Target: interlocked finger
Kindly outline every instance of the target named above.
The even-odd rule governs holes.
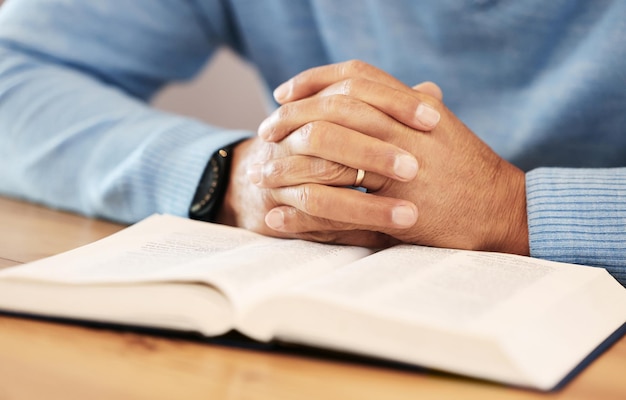
[[[259,126],[258,135],[267,141],[278,142],[306,123],[316,121],[327,121],[388,142],[397,141],[403,136],[414,132],[413,128],[424,131],[431,131],[439,120],[438,111],[429,103],[438,103],[438,101],[426,95],[413,91],[408,93],[382,86],[374,82],[359,79],[333,84],[315,96],[284,104],[273,112]]]
[[[286,187],[308,183],[312,183],[340,187],[352,186],[357,187],[363,187],[372,191],[378,191],[389,179],[378,174],[360,169],[356,169],[331,161],[322,158],[299,155],[270,160],[250,165],[247,170],[248,177],[251,182],[259,187],[272,188]],[[363,171],[360,175],[358,171]]]
[[[275,203],[292,207],[310,216],[363,227],[369,230],[376,230],[376,227],[386,227],[407,228],[414,225],[417,219],[417,210],[414,204],[404,200],[379,196],[345,188],[339,188],[314,184],[306,184],[297,186],[273,189],[271,194]],[[277,217],[270,211],[265,221],[271,229],[294,232],[302,230],[325,230],[324,227],[300,225],[301,221],[283,219],[282,223]]]
[[[305,125],[295,131],[283,141],[290,149],[291,154],[299,154],[317,157],[336,162],[353,168],[366,170],[401,181],[409,181],[416,177],[418,167],[417,161],[413,155],[392,144],[379,139],[363,135],[356,131],[325,121],[317,121]]]
[[[393,88],[402,89],[406,87],[403,83],[391,75],[377,68],[358,60],[353,60],[349,61],[312,68],[302,72],[278,87],[274,92],[274,96],[277,101],[282,104],[288,101],[292,101],[310,96],[337,82],[352,78],[359,77],[378,81]]]

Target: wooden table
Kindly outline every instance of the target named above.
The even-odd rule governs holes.
[[[335,399],[470,399],[599,399],[626,398],[626,338],[623,338],[560,391],[548,394],[506,387],[444,374],[426,373],[326,357],[275,353],[209,344],[196,341],[0,316],[0,399],[186,399]],[[82,217],[0,197],[0,268],[16,265],[73,248],[118,231],[123,226]]]

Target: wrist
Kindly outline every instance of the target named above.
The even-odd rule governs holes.
[[[241,207],[243,192],[239,189],[248,184],[246,170],[245,159],[245,155],[253,139],[250,139],[235,143],[231,149],[230,171],[229,180],[226,185],[225,192],[221,206],[217,212],[215,222],[226,225],[235,226],[242,226],[239,217],[241,213],[239,209]]]
[[[200,220],[208,222],[217,222],[217,217],[221,210],[224,198],[226,194],[230,178],[230,170],[232,158],[232,153],[236,143],[221,148],[214,153],[208,161],[197,188],[189,209],[188,214],[191,219]]]
[[[529,245],[528,220],[526,202],[525,173],[512,165],[505,162],[507,166],[508,172],[501,174],[502,180],[499,186],[502,197],[500,197],[499,208],[500,212],[494,215],[497,228],[494,237],[496,241],[490,250],[506,253],[517,254],[526,256],[530,254]]]

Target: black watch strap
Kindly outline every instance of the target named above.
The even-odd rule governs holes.
[[[210,222],[214,222],[220,209],[226,193],[229,181],[232,155],[233,150],[238,142],[222,148],[215,152],[210,158],[204,171],[189,209],[189,217],[192,219]]]

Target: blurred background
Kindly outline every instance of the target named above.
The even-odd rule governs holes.
[[[267,103],[264,90],[256,73],[251,67],[238,59],[231,51],[225,49],[219,51],[199,76],[190,82],[172,84],[157,95],[153,102],[157,108],[196,118],[220,126],[228,128],[256,130],[259,123],[263,120],[267,113]],[[4,0],[0,0],[1,7]]]
[[[224,49],[218,52],[202,73],[191,82],[180,84],[173,84],[164,89],[154,100],[154,105],[158,108],[201,119],[216,125],[231,128],[255,130],[267,114],[268,108],[265,91],[256,72],[248,65],[244,63],[230,50]]]

